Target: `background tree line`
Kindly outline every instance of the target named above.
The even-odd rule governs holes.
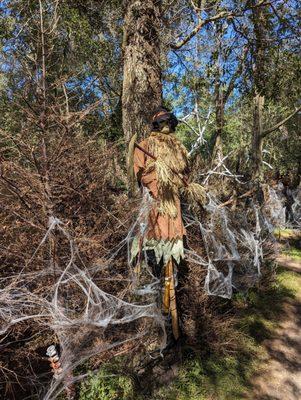
[[[128,143],[135,133],[140,139],[149,133],[151,113],[162,103],[173,109],[181,122],[176,132],[193,156],[193,173],[199,175],[205,170],[218,168],[222,163],[251,188],[255,182],[267,182],[284,177],[295,187],[299,184],[301,168],[300,113],[300,35],[298,22],[299,2],[291,0],[201,1],[189,0],[4,0],[0,4],[0,274],[3,283],[15,275],[43,271],[49,264],[54,274],[68,261],[68,244],[58,230],[53,229],[45,246],[35,250],[56,217],[67,226],[86,263],[91,265],[127,235],[130,217],[138,203],[128,199],[129,184],[126,167]],[[41,357],[46,343],[52,343],[54,334],[35,322],[15,325],[4,339],[2,355],[8,363],[1,373],[4,377],[0,382],[2,393],[18,391],[19,382],[29,396],[37,382],[34,374],[30,379],[22,374],[25,358],[31,360],[33,370],[41,372]],[[196,291],[201,289],[204,277],[200,275],[197,280],[191,277],[191,292],[196,301],[194,317],[203,324],[200,336],[210,350],[220,349],[230,323],[226,319],[221,319],[215,302],[202,294],[195,296]],[[220,174],[215,189],[220,200],[227,202],[235,192],[248,189],[225,184]],[[41,281],[42,288],[25,281],[32,293],[41,293],[50,283]],[[107,289],[111,293],[120,293],[124,288],[118,280]],[[127,265],[124,259],[116,273],[126,274]]]
[[[258,176],[274,167],[274,172],[299,171],[298,123],[300,63],[298,49],[298,2],[292,1],[171,1],[92,1],[88,3],[79,1],[42,2],[43,32],[40,25],[40,4],[35,1],[2,2],[1,34],[2,48],[1,88],[2,130],[20,132],[20,124],[28,121],[28,115],[21,114],[31,107],[45,117],[47,108],[59,98],[64,108],[68,107],[68,113],[78,113],[86,110],[86,116],[79,121],[85,136],[96,135],[102,140],[112,141],[125,138],[126,143],[135,132],[142,136],[149,132],[149,114],[162,102],[175,109],[179,116],[186,117],[180,131],[188,146],[195,141],[209,110],[211,111],[208,125],[205,130],[207,151],[202,153],[206,161],[213,162],[218,153],[224,153],[236,149],[235,156],[248,161],[243,171]]]

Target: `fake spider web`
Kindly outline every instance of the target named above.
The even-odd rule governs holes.
[[[33,319],[43,329],[48,328],[53,331],[59,342],[62,371],[52,382],[43,398],[46,400],[55,399],[62,390],[76,382],[85,378],[86,374],[76,373],[76,368],[96,355],[131,346],[136,342],[143,341],[146,352],[151,356],[153,351],[162,351],[166,345],[166,319],[162,314],[158,302],[162,288],[162,283],[154,273],[147,252],[142,252],[141,269],[138,275],[131,257],[131,246],[135,237],[143,238],[146,233],[148,216],[153,200],[145,190],[138,215],[125,238],[96,265],[86,266],[79,251],[63,222],[57,218],[50,217],[47,231],[33,255],[22,272],[15,276],[1,279],[0,304],[1,334],[4,335],[13,325]],[[271,224],[265,215],[255,205],[251,205],[249,216],[245,212],[239,211],[233,212],[220,206],[216,198],[208,193],[209,203],[205,206],[206,218],[200,221],[189,212],[184,214],[184,220],[189,234],[189,226],[198,227],[204,251],[201,255],[189,248],[185,249],[185,258],[207,270],[204,287],[207,294],[230,299],[234,290],[246,290],[256,282],[261,274],[264,241],[270,236]],[[45,244],[54,231],[69,244],[69,255],[64,268],[46,267],[43,271],[27,273],[30,263]],[[123,290],[113,293],[107,291],[109,279],[116,279],[116,269],[115,264],[121,252],[127,252],[127,273],[117,277],[123,284]],[[154,336],[157,340],[150,340],[151,332],[157,332]]]

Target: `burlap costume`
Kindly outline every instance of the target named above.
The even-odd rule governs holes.
[[[177,339],[179,335],[179,331],[176,300],[176,269],[173,260],[179,263],[184,256],[183,238],[186,233],[181,214],[180,191],[186,181],[186,175],[188,168],[187,150],[172,133],[152,132],[148,138],[139,143],[134,152],[134,172],[139,183],[149,191],[154,200],[152,207],[149,212],[146,231],[143,238],[135,238],[132,248],[132,258],[143,251],[152,250],[155,254],[157,265],[163,260],[163,265],[161,273],[165,278],[162,303],[164,312],[171,314],[173,335]]]
[[[145,245],[149,248],[156,250],[156,243],[162,251],[157,252],[158,255],[163,257],[165,262],[172,256],[178,262],[183,256],[183,237],[186,233],[182,219],[179,192],[183,184],[182,176],[185,180],[188,165],[186,149],[173,134],[165,134],[157,132],[152,132],[148,138],[139,143],[139,146],[147,152],[144,152],[138,148],[135,149],[134,156],[134,171],[139,182],[148,189],[152,197],[156,200],[149,214],[147,231],[145,239]],[[147,153],[151,154],[157,159],[150,158]],[[161,182],[162,169],[165,176]]]

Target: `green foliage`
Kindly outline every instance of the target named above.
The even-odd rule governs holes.
[[[301,248],[290,248],[285,250],[284,249],[283,254],[284,254],[290,257],[294,260],[299,261],[301,261]]]
[[[80,129],[86,136],[97,135],[109,140],[115,140],[122,136],[120,101],[122,81],[121,68],[121,43],[122,39],[121,10],[120,2],[108,2],[99,9],[95,8],[92,18],[92,11],[77,1],[60,1],[55,9],[53,1],[43,1],[43,23],[45,28],[46,78],[47,102],[53,102],[57,107],[58,99],[65,101],[64,86],[68,97],[68,105],[70,112],[80,112],[101,99],[99,106],[89,113],[80,125]],[[41,86],[40,80],[42,65],[39,2],[7,1],[5,7],[7,11],[0,20],[0,126],[9,134],[21,131],[21,122],[28,121],[28,114],[24,114],[24,109],[30,108],[34,113],[39,114],[41,110]],[[32,128],[30,134],[35,136],[35,128]]]
[[[213,398],[221,400],[225,400],[229,399],[238,400],[242,398],[245,391],[245,381],[249,376],[252,370],[249,366],[246,371],[242,371],[243,365],[240,363],[244,360],[234,356],[222,357],[213,356],[206,360],[196,359],[186,362],[182,367],[176,381],[167,388],[160,389],[152,398],[158,400],[206,400]],[[239,373],[240,370],[244,373]]]
[[[291,229],[276,228],[273,233],[278,240],[284,239],[288,239],[294,236],[294,231]]]
[[[113,374],[108,368],[103,367],[99,372],[95,375],[91,373],[89,377],[82,384],[80,390],[79,400],[134,400],[134,395],[133,382],[129,377],[121,375],[117,375]]]
[[[293,295],[293,297],[299,297],[300,299],[301,292],[300,294],[301,282],[301,278],[299,274],[295,273],[282,269],[281,273],[279,276],[279,284],[285,286]],[[299,258],[300,256],[300,251],[292,249],[288,255],[294,259],[294,251],[298,252]]]

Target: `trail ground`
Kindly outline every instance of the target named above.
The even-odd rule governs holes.
[[[262,361],[264,368],[259,370],[255,375],[252,383],[253,389],[253,394],[252,399],[265,400],[296,400],[301,399],[301,342],[300,338],[301,326],[301,290],[300,283],[294,296],[286,298],[283,302],[281,315],[278,326],[274,331],[270,338],[263,341],[262,345],[265,350],[265,355]],[[295,278],[295,282],[300,282],[301,266],[301,259],[298,255],[301,245],[300,237],[294,234],[289,237],[288,246],[284,245],[280,237],[280,242],[283,250],[278,257],[277,261],[282,271],[283,277],[283,285],[290,289],[290,281]],[[290,278],[286,283],[285,276]],[[294,243],[294,246],[290,247],[290,243]]]
[[[275,283],[266,290],[252,290],[248,293],[247,298],[242,298],[238,295],[234,302],[237,307],[242,309],[238,317],[237,334],[242,333],[239,350],[232,355],[213,355],[205,359],[201,357],[186,361],[180,368],[174,381],[166,388],[159,390],[152,399],[201,400],[301,400],[301,343],[300,339],[301,321],[301,231],[284,230],[275,233],[279,243],[279,254],[277,258],[277,274]]]

